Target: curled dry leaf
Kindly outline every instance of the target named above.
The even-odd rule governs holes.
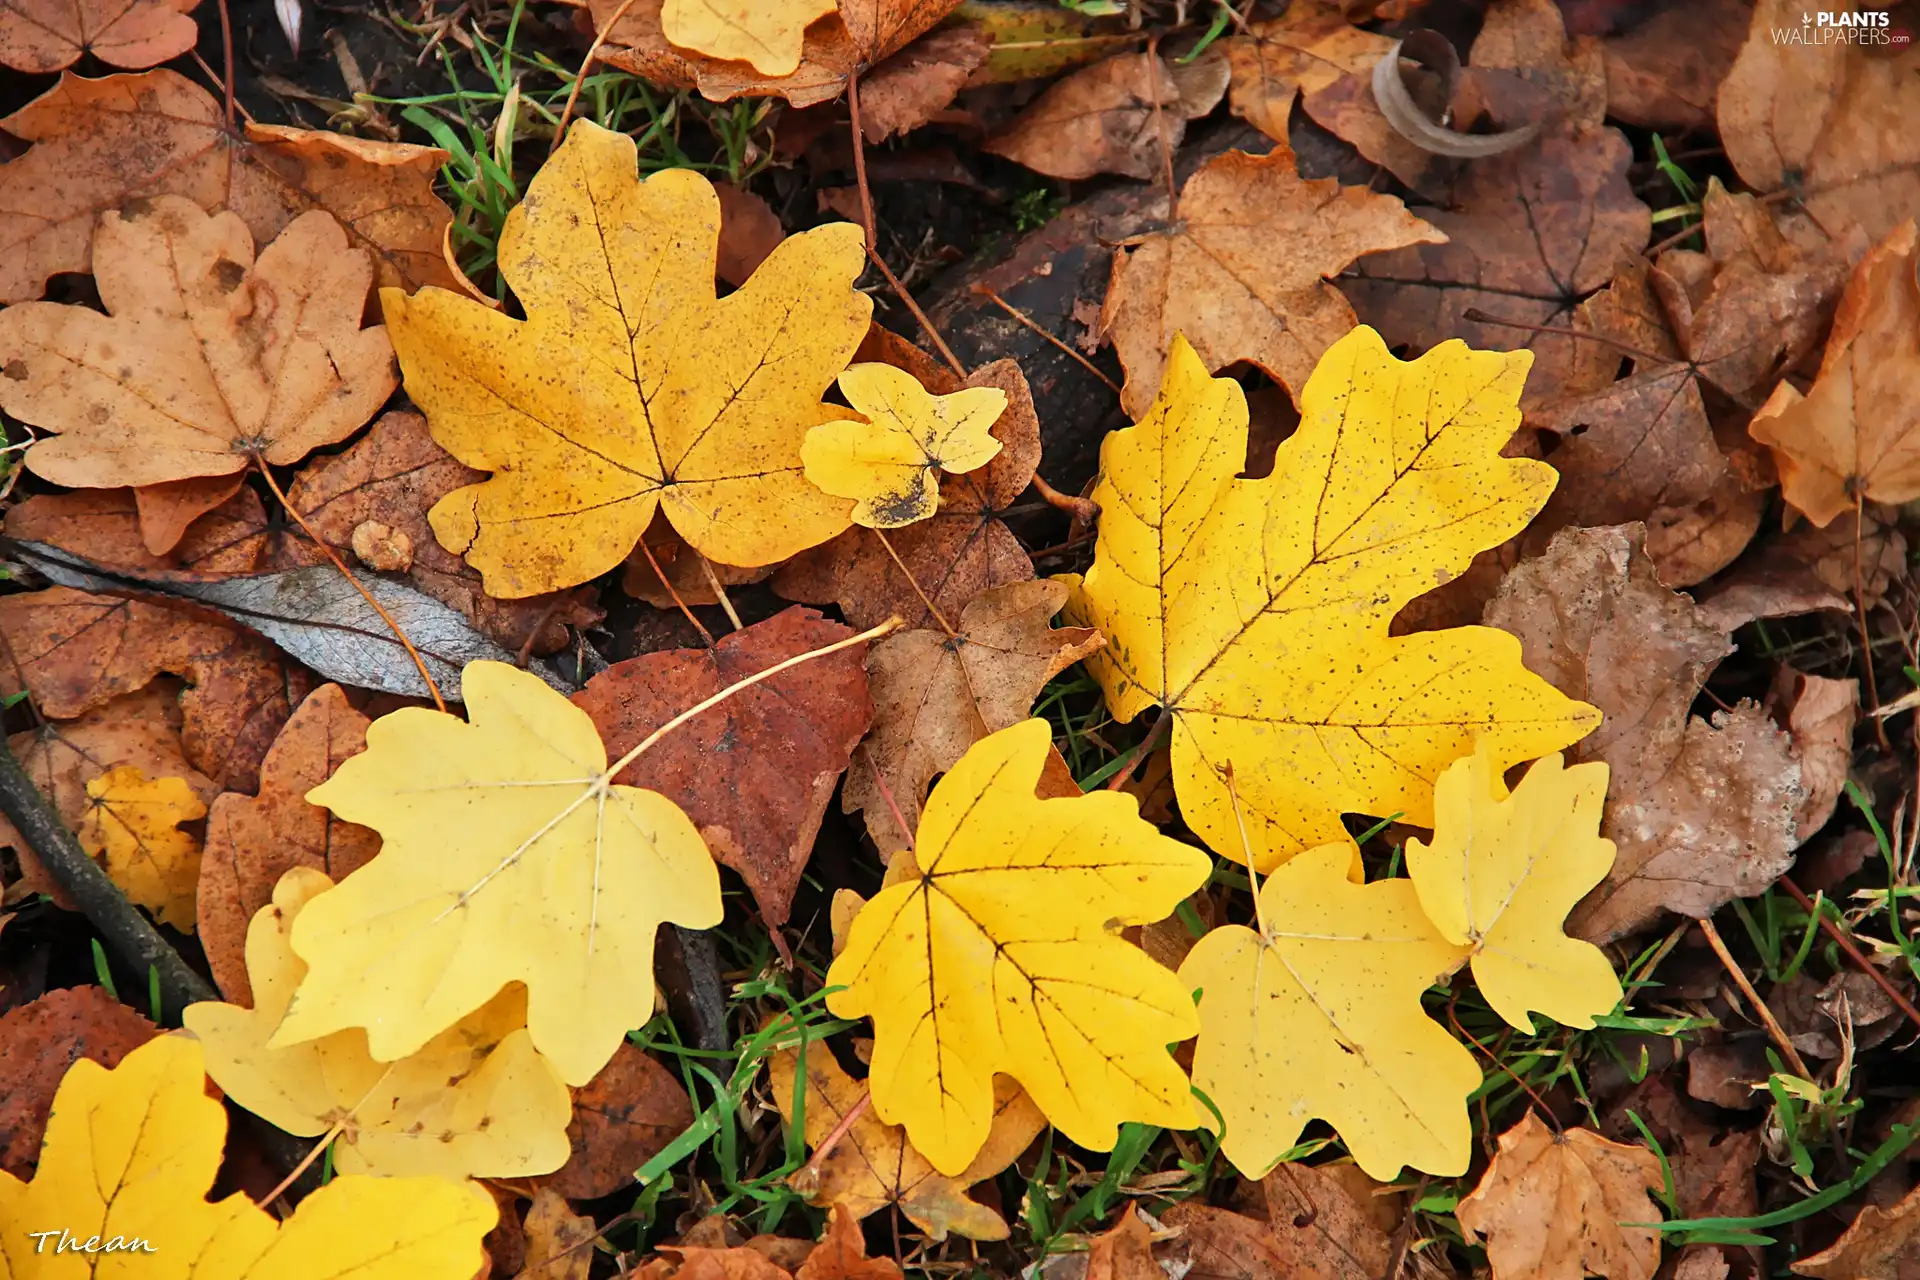
[[[770,928],[784,924],[836,782],[873,717],[861,646],[853,646],[747,688],[684,724],[620,775],[619,782],[665,795],[691,818],[714,857],[743,876]],[[591,718],[610,754],[621,756],[674,716],[748,675],[855,634],[811,609],[793,607],[772,618],[726,636],[709,648],[652,652],[615,664],[596,677],[573,699]]]
[[[1870,1204],[1862,1208],[1841,1238],[1832,1247],[1792,1264],[1793,1273],[1822,1280],[1913,1280],[1915,1259],[1920,1257],[1920,1188],[1913,1189],[1889,1209]]]
[[[254,464],[288,465],[362,427],[398,384],[391,349],[383,329],[359,327],[374,272],[366,254],[353,251],[332,216],[316,210],[294,220],[255,260],[251,235],[236,213],[208,215],[183,197],[163,196],[103,215],[94,242],[94,270],[108,316],[84,307],[28,301],[0,312],[0,408],[60,436],[33,444],[24,461],[35,474],[71,488],[139,485],[238,472]]]
[[[902,1127],[884,1123],[868,1107],[810,1174],[796,1175],[795,1186],[812,1204],[835,1206],[857,1220],[892,1204],[935,1242],[951,1234],[978,1241],[1007,1239],[1009,1227],[995,1211],[967,1197],[966,1188],[993,1176],[1012,1163],[1046,1127],[1046,1118],[1012,1079],[995,1077],[988,1140],[968,1167],[953,1178],[942,1175],[911,1145]],[[806,1053],[805,1134],[810,1147],[821,1143],[867,1095],[867,1085],[848,1076],[825,1045],[815,1041]],[[799,1053],[785,1048],[774,1053],[769,1064],[770,1092],[783,1117],[791,1123]]]
[[[207,1001],[187,1006],[183,1023],[205,1048],[207,1072],[231,1099],[279,1128],[302,1137],[315,1137],[341,1125],[331,1150],[340,1171],[388,1176],[517,1177],[551,1172],[567,1159],[568,1093],[552,1066],[533,1048],[526,1026],[526,990],[513,985],[405,1057],[386,1063],[369,1056],[366,1034],[357,1027],[294,1045],[269,1044],[307,970],[289,942],[298,919],[317,896],[334,887],[325,872],[295,865],[277,881],[270,904],[255,913],[245,939],[252,1008]]]
[[[34,145],[22,156],[0,167],[10,198],[0,217],[0,242],[12,247],[0,269],[0,303],[39,298],[52,274],[90,270],[92,236],[100,214],[141,198],[182,195],[205,209],[230,209],[244,219],[256,245],[270,242],[292,219],[319,208],[337,218],[353,246],[371,254],[381,284],[454,284],[442,253],[442,237],[452,213],[432,188],[447,153],[436,148],[365,140],[330,132],[250,124],[241,137],[224,129],[220,102],[173,70],[161,70],[89,80],[66,73],[55,87],[0,122],[0,129]]]
[[[912,630],[888,636],[875,645],[867,663],[875,714],[874,730],[854,758],[843,793],[843,810],[862,812],[867,831],[884,858],[907,846],[911,833],[901,831],[883,794],[883,786],[909,827],[918,825],[922,801],[934,776],[951,768],[976,741],[1023,720],[1048,680],[1104,643],[1098,632],[1087,628],[1052,628],[1050,621],[1066,603],[1067,587],[1052,581],[1033,581],[992,588],[975,597],[960,614],[954,635],[934,630]]]
[[[687,1094],[674,1073],[630,1043],[622,1043],[607,1066],[586,1085],[573,1092],[573,1116],[566,1129],[572,1155],[543,1185],[570,1200],[592,1200],[632,1186],[634,1172],[690,1126],[694,1118]]]
[[[1648,1149],[1611,1142],[1584,1127],[1553,1133],[1530,1110],[1524,1119],[1499,1137],[1499,1152],[1473,1192],[1460,1202],[1456,1216],[1469,1241],[1485,1238],[1494,1280],[1578,1280],[1589,1273],[1615,1280],[1651,1280],[1660,1262],[1660,1235],[1652,1228],[1625,1225],[1658,1222],[1661,1216],[1649,1193],[1665,1186],[1660,1160]]]
[[[1160,385],[1171,345],[1182,335],[1212,372],[1246,360],[1270,374],[1297,396],[1324,351],[1355,326],[1352,308],[1328,280],[1365,255],[1446,239],[1392,197],[1341,185],[1334,179],[1304,180],[1298,174],[1292,149],[1281,143],[1263,158],[1230,151],[1201,167],[1182,189],[1179,225],[1168,231],[1147,236],[1130,252],[1116,253],[1101,317],[1101,330],[1112,340],[1128,376],[1120,401],[1131,418],[1143,416]]]
[[[193,47],[199,30],[189,15],[199,0],[29,0],[0,11],[0,63],[20,72],[43,74],[64,70],[88,52],[110,66],[139,70],[173,59]]]
[[[1373,101],[1388,125],[1400,136],[1427,154],[1458,159],[1478,159],[1513,151],[1529,143],[1539,132],[1539,121],[1531,121],[1520,127],[1491,134],[1466,134],[1449,129],[1430,118],[1414,100],[1403,79],[1399,64],[1404,53],[1409,52],[1404,42],[1397,41],[1372,69],[1369,85]],[[1452,64],[1452,46],[1441,44]]]
[[[1791,865],[1796,816],[1806,793],[1788,740],[1755,704],[1743,703],[1706,721],[1690,715],[1692,701],[1719,660],[1732,650],[1727,636],[1686,598],[1663,587],[1644,553],[1640,528],[1628,526],[1562,531],[1544,554],[1511,570],[1484,618],[1520,638],[1529,668],[1543,673],[1567,694],[1592,700],[1606,715],[1598,731],[1571,751],[1575,759],[1605,761],[1611,768],[1611,799],[1602,832],[1617,845],[1617,858],[1605,882],[1573,912],[1569,932],[1595,942],[1610,940],[1654,920],[1663,909],[1703,918],[1731,899],[1760,893]]]
[[[836,0],[663,0],[660,16],[663,33],[673,45],[718,60],[744,61],[764,77],[776,78],[792,74],[800,64],[803,34],[811,22],[837,10]]]
[[[857,528],[788,562],[774,575],[773,589],[783,597],[808,602],[836,602],[850,623],[865,628],[897,614],[911,627],[935,626],[927,601],[951,622],[982,590],[1033,578],[1032,561],[1002,518],[1031,482],[1041,455],[1039,425],[1030,390],[1017,362],[1004,358],[978,369],[962,384],[925,382],[929,389],[948,392],[959,387],[997,387],[1007,395],[1008,407],[990,430],[1003,448],[986,466],[970,473],[942,478],[939,510],[930,518],[887,535],[906,572],[871,533]]]
[[[73,1064],[83,1058],[112,1069],[131,1051],[160,1033],[155,1025],[96,986],[58,989],[0,1015],[0,1059],[6,1062],[8,1087],[0,1097],[0,1171],[19,1177],[29,1176],[39,1155],[47,1115],[62,1077]]]
[[[1338,81],[1344,73],[1365,77],[1395,43],[1392,39],[1353,26],[1338,0],[1294,0],[1280,17],[1250,24],[1245,31],[1220,41],[1230,69],[1230,109],[1272,139],[1283,144],[1289,140],[1289,120],[1296,95],[1313,93]]]
[[[1800,763],[1804,796],[1795,819],[1796,838],[1801,844],[1826,825],[1835,809],[1851,768],[1853,734],[1859,715],[1860,693],[1858,680],[1827,678],[1805,674],[1782,662],[1777,672],[1768,699],[1777,720],[1786,728],[1792,741],[1793,752]]]
[[[321,784],[347,759],[364,751],[368,719],[352,707],[338,685],[329,684],[314,691],[301,703],[277,735],[261,766],[258,796],[226,791],[211,802],[196,901],[200,939],[216,982],[230,1003],[251,1008],[253,999],[245,963],[246,931],[255,914],[271,902],[274,885],[295,865],[321,871],[337,883],[371,859],[380,847],[377,836],[366,828],[341,821],[323,807],[306,802],[305,793]]]
[[[995,42],[977,26],[965,25],[929,33],[886,60],[860,81],[861,130],[869,144],[907,133],[929,122],[950,105],[975,71],[985,64]]]
[[[882,362],[852,364],[837,377],[841,393],[866,422],[845,420],[813,426],[800,446],[807,480],[827,493],[855,500],[852,522],[868,528],[895,529],[932,516],[938,505],[937,473],[968,473],[988,464],[1004,446],[989,430],[1007,409],[1007,393],[993,386],[971,387],[945,395],[931,395],[913,375]]]
[[[88,809],[74,831],[82,847],[104,866],[109,876],[134,904],[149,908],[159,922],[191,934],[195,928],[195,888],[199,879],[201,843],[197,836],[177,829],[180,824],[205,817],[206,806],[185,777],[147,777],[137,766],[119,765],[87,783]]]
[[[1146,180],[1162,172],[1182,140],[1188,121],[1209,114],[1226,90],[1230,73],[1226,59],[1215,51],[1184,67],[1149,53],[1123,53],[1066,76],[1049,87],[1010,127],[987,142],[984,149],[1054,178],[1081,179],[1108,172]]]

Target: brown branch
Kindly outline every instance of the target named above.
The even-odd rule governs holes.
[[[1790,877],[1783,876],[1778,882],[1810,915],[1816,915],[1822,928],[1852,962],[1875,982],[1916,1028],[1920,1030],[1920,1011],[1865,955],[1851,937],[1823,912],[1817,912],[1814,904]],[[1897,909],[1897,902],[1890,902],[1890,909]]]
[[[929,614],[950,639],[957,638],[957,633],[915,578],[882,530],[870,526],[870,530],[879,541],[907,581]]]
[[[1752,1006],[1756,1017],[1762,1024],[1797,1076],[1810,1082],[1816,1079],[1770,1009],[1761,998],[1733,957],[1711,920],[1703,918],[1697,921],[1698,926],[1738,988]]]
[[[1053,333],[1038,324],[1025,313],[1004,300],[998,293],[982,284],[975,284],[970,292],[985,297],[1022,325],[1035,333],[1081,365],[1118,395],[1122,388],[1080,352],[1075,350]]]
[[[550,154],[558,149],[564,139],[567,127],[573,114],[582,85],[612,30],[634,4],[636,0],[624,0],[596,34],[575,78],[562,112],[556,123],[550,149]]]

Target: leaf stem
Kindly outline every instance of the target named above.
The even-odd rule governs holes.
[[[557,150],[564,140],[567,128],[573,114],[582,85],[612,30],[626,15],[636,0],[622,0],[609,19],[597,32],[576,76],[563,109],[555,125],[549,155]]]
[[[1752,985],[1733,957],[1712,921],[1704,918],[1697,921],[1699,928],[1738,988],[1753,1007],[1755,1014],[1798,1077],[1808,1081],[1816,1080],[1783,1028]]]
[[[708,584],[735,631],[744,630],[744,624],[732,604],[720,579],[709,560],[696,550],[702,570]]]
[[[714,637],[697,618],[669,580],[643,536],[638,545],[663,587],[685,618],[694,628],[708,647],[714,647]]]
[[[300,1178],[302,1174],[318,1159],[344,1130],[350,1115],[337,1120],[321,1137],[315,1145],[298,1164],[285,1176],[281,1182],[256,1203],[263,1207],[270,1205]]]
[[[950,639],[957,638],[957,632],[942,614],[915,578],[882,530],[876,527],[869,527],[901,572],[929,614]]]

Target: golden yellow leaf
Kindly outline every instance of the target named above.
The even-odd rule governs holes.
[[[819,400],[868,330],[872,302],[852,286],[866,263],[860,230],[842,222],[786,238],[738,291],[719,301],[713,292],[720,205],[708,180],[690,170],[667,170],[640,181],[634,139],[576,120],[565,143],[539,172],[503,226],[498,264],[528,315],[519,321],[455,293],[429,287],[411,296],[390,288],[380,294],[408,392],[427,414],[433,437],[461,462],[496,474],[442,497],[429,514],[437,539],[481,570],[488,595],[513,599],[582,583],[621,564],[659,508],[695,550],[721,563],[750,567],[778,561],[847,529],[851,503],[822,493],[805,480],[799,449],[808,429],[844,414]]]
[[[294,867],[281,876],[270,904],[255,914],[248,929],[245,954],[254,1007],[203,1001],[188,1007],[182,1021],[206,1047],[207,1072],[232,1099],[287,1132],[313,1138],[341,1125],[333,1146],[334,1166],[342,1172],[394,1176],[433,1174],[448,1177],[521,1177],[552,1172],[567,1160],[571,1149],[566,1130],[573,1111],[570,1093],[553,1068],[533,1047],[526,1029],[526,989],[515,983],[410,1056],[382,1064],[369,1055],[365,1033],[356,1027],[281,1049],[268,1046],[306,969],[291,947],[289,934],[308,901],[333,887],[330,877],[311,867]]]
[[[1310,1118],[1332,1123],[1360,1168],[1377,1180],[1392,1181],[1405,1164],[1446,1177],[1466,1172],[1471,1154],[1471,1126],[1465,1102],[1482,1077],[1471,1053],[1422,1011],[1421,994],[1465,960],[1465,950],[1446,941],[1424,915],[1411,883],[1396,879],[1361,885],[1349,880],[1350,845],[1339,842],[1300,854],[1274,872],[1258,891],[1259,930],[1226,924],[1201,937],[1179,969],[1181,981],[1198,992],[1202,1028],[1193,1058],[1192,1083],[1218,1106],[1227,1124],[1222,1150],[1243,1175],[1260,1178],[1296,1142]]]
[[[799,67],[805,28],[815,20],[836,11],[838,0],[665,0],[660,15],[663,32],[671,44],[719,59],[747,62],[762,75],[773,77],[789,76]]]
[[[584,1085],[610,1060],[628,1029],[642,1025],[654,1012],[653,945],[661,922],[709,928],[722,918],[717,870],[688,816],[659,793],[612,783],[603,743],[586,713],[532,675],[504,663],[474,662],[462,671],[468,720],[416,707],[392,712],[371,724],[365,752],[346,761],[306,798],[381,834],[384,847],[373,860],[306,905],[290,933],[293,950],[309,967],[270,1046],[279,1048],[365,1026],[370,1054],[382,1063],[407,1056],[491,1000],[509,983],[525,983],[530,1038],[569,1084]]]
[[[974,387],[943,395],[930,394],[912,374],[881,362],[850,365],[837,380],[849,403],[870,421],[838,420],[809,430],[801,450],[807,480],[830,495],[857,500],[851,520],[866,527],[895,528],[928,518],[939,504],[936,469],[965,474],[987,464],[1001,451],[1001,443],[989,430],[1008,406],[1006,392],[994,387]]]
[[[493,1201],[478,1185],[432,1177],[386,1179],[343,1175],[304,1199],[292,1217],[280,1223],[240,1192],[212,1204],[205,1199],[219,1169],[228,1124],[223,1104],[207,1096],[199,1042],[178,1034],[159,1037],[132,1051],[111,1071],[87,1059],[70,1067],[55,1098],[35,1178],[28,1184],[0,1172],[0,1278],[19,1280],[468,1280],[483,1263],[482,1238],[497,1220]],[[50,1232],[37,1248],[26,1232]]]
[[[1192,1002],[1177,978],[1117,936],[1119,927],[1161,919],[1207,879],[1211,863],[1203,852],[1162,836],[1138,818],[1134,799],[1114,792],[1041,800],[1035,794],[1051,746],[1048,722],[1030,718],[975,743],[934,788],[919,824],[914,853],[921,875],[882,889],[854,918],[845,949],[829,969],[827,1007],[839,1017],[873,1016],[875,1040],[869,1083],[880,1119],[904,1126],[912,1143],[942,1174],[959,1174],[980,1151],[992,1125],[995,1072],[1016,1078],[1047,1117],[1076,1143],[1098,1150],[1110,1150],[1122,1121],[1184,1128],[1196,1122],[1188,1084],[1166,1049],[1199,1030]]]
[[[207,808],[184,777],[147,778],[138,767],[123,764],[86,783],[88,806],[76,832],[82,846],[105,866],[110,877],[134,903],[149,908],[159,921],[191,934],[196,928],[196,898],[202,848],[199,838],[177,829],[179,824],[205,817]]]
[[[1430,844],[1411,838],[1405,846],[1408,873],[1424,911],[1447,941],[1469,948],[1474,979],[1490,1006],[1518,1030],[1534,1031],[1528,1010],[1536,1010],[1567,1026],[1589,1028],[1619,1003],[1623,991],[1609,961],[1596,945],[1566,936],[1563,923],[1574,905],[1604,879],[1616,856],[1613,842],[1597,835],[1608,781],[1608,765],[1597,762],[1564,767],[1558,753],[1536,761],[1510,795],[1485,748],[1448,766],[1435,788],[1435,835]]]
[[[1269,478],[1244,480],[1248,413],[1238,384],[1210,377],[1191,347],[1177,339],[1156,402],[1138,425],[1111,433],[1102,444],[1096,562],[1083,579],[1069,576],[1071,620],[1100,627],[1109,644],[1086,660],[1120,722],[1158,704],[1172,716],[1171,762],[1183,819],[1216,850],[1267,869],[1302,849],[1350,839],[1339,818],[1348,811],[1432,824],[1432,784],[1445,766],[1486,740],[1500,768],[1570,744],[1598,724],[1597,710],[1567,698],[1522,666],[1520,644],[1504,632],[1475,626],[1389,637],[1389,623],[1404,603],[1466,569],[1475,554],[1516,534],[1546,501],[1556,478],[1546,463],[1498,456],[1521,417],[1517,404],[1530,354],[1475,352],[1452,340],[1407,363],[1392,357],[1374,330],[1360,326],[1332,345],[1305,385],[1300,428],[1280,446]],[[1245,842],[1224,777],[1232,766]]]

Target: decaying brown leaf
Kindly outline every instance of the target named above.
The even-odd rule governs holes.
[[[379,837],[370,830],[335,818],[326,808],[307,803],[304,794],[327,779],[342,761],[364,750],[368,718],[352,708],[340,686],[328,684],[308,695],[281,729],[261,766],[258,796],[229,791],[212,800],[196,898],[199,933],[213,976],[229,1003],[251,1007],[252,997],[245,961],[246,930],[255,912],[272,902],[272,890],[282,874],[296,865],[323,871],[336,883],[370,860],[379,848]]]
[[[980,591],[1033,578],[1032,562],[1001,517],[1029,486],[1041,456],[1039,426],[1030,389],[1015,360],[1003,359],[978,369],[963,383],[956,379],[924,380],[929,390],[942,395],[963,386],[996,386],[1008,394],[1008,407],[990,430],[1003,449],[987,466],[966,474],[941,476],[941,506],[935,516],[886,535],[913,579],[909,580],[871,531],[856,527],[790,560],[773,576],[773,589],[785,598],[812,603],[836,602],[852,626],[866,628],[897,614],[910,627],[936,626],[919,591],[951,622]]]
[[[1294,0],[1279,17],[1250,24],[1245,31],[1220,42],[1230,68],[1230,109],[1276,142],[1287,143],[1290,110],[1297,96],[1324,89],[1348,73],[1364,80],[1394,43],[1390,38],[1353,26],[1343,6],[1335,0]]]
[[[1754,619],[1790,616],[1818,611],[1852,611],[1855,582],[1856,549],[1865,608],[1874,608],[1906,570],[1906,542],[1887,509],[1867,503],[1863,521],[1846,512],[1824,529],[1804,522],[1776,537],[1765,539],[1733,569],[1697,595],[1702,613],[1712,627],[1729,633]]]
[[[1161,1270],[1152,1253],[1152,1231],[1141,1218],[1135,1205],[1130,1201],[1115,1226],[1094,1237],[1089,1245],[1086,1263],[1086,1280],[1164,1280],[1166,1273]]]
[[[761,263],[784,238],[785,233],[779,218],[765,200],[752,192],[727,182],[716,182],[713,187],[720,204],[721,218],[715,273],[723,281],[736,287],[743,285]]]
[[[1607,109],[1607,85],[1604,57],[1598,41],[1588,36],[1569,37],[1560,6],[1553,0],[1497,0],[1489,8],[1486,19],[1470,50],[1469,60],[1475,68],[1503,72],[1504,76],[1480,76],[1475,84],[1504,126],[1514,122],[1523,112],[1547,121],[1563,120],[1579,134],[1599,128]],[[1509,81],[1518,81],[1517,89],[1509,89]]]
[[[573,1152],[564,1166],[544,1181],[547,1187],[570,1200],[592,1200],[632,1186],[634,1172],[693,1123],[693,1113],[686,1093],[673,1073],[629,1042],[621,1045],[608,1065],[587,1085],[573,1091],[574,1114],[567,1131]]]
[[[46,1121],[57,1087],[71,1065],[84,1058],[112,1069],[129,1052],[160,1033],[159,1028],[96,986],[55,990],[0,1017],[0,1061],[6,1064],[7,1089],[0,1091],[0,1169],[19,1178],[29,1178],[38,1160]]]
[[[1871,1205],[1862,1208],[1841,1239],[1828,1249],[1792,1264],[1795,1274],[1823,1280],[1920,1280],[1920,1187],[1916,1187],[1890,1209]]]
[[[199,0],[27,0],[0,9],[0,62],[17,71],[39,74],[54,73],[74,64],[86,51],[111,66],[138,70],[167,61],[191,49],[199,31],[189,15]]]
[[[1304,180],[1298,174],[1292,149],[1281,143],[1263,158],[1232,151],[1209,162],[1182,189],[1179,224],[1165,232],[1147,236],[1129,252],[1116,253],[1100,322],[1127,372],[1121,407],[1134,419],[1144,415],[1160,385],[1167,354],[1176,336],[1184,336],[1213,372],[1241,360],[1252,362],[1296,394],[1327,347],[1355,325],[1353,310],[1328,279],[1367,255],[1445,239],[1393,197],[1341,185],[1335,179]]]
[[[1511,570],[1484,618],[1521,639],[1526,664],[1567,694],[1597,704],[1606,716],[1600,729],[1570,750],[1574,760],[1604,760],[1612,770],[1603,832],[1618,848],[1609,876],[1569,917],[1568,932],[1595,942],[1611,939],[1651,921],[1664,909],[1704,917],[1732,898],[1759,894],[1790,866],[1796,841],[1795,818],[1806,794],[1790,742],[1757,705],[1745,702],[1706,721],[1689,715],[1690,705],[1715,664],[1732,649],[1726,634],[1710,624],[1690,600],[1663,587],[1644,551],[1638,525],[1561,531],[1542,555]]]
[[[595,1253],[588,1243],[599,1233],[593,1219],[572,1213],[564,1197],[547,1186],[537,1190],[524,1218],[524,1248],[525,1268],[518,1273],[519,1280],[587,1280]]]
[[[1806,674],[1782,662],[1767,698],[1777,720],[1789,731],[1794,754],[1800,763],[1804,795],[1795,820],[1796,838],[1801,844],[1825,826],[1836,808],[1851,766],[1853,733],[1859,717],[1860,692],[1858,680],[1829,678]]]
[[[861,647],[855,646],[744,690],[683,725],[619,776],[618,782],[659,792],[678,804],[694,821],[716,859],[742,874],[770,928],[783,924],[838,777],[873,717]],[[573,698],[590,715],[613,756],[626,752],[670,718],[743,677],[854,634],[810,609],[796,607],[721,639],[709,649],[652,652],[613,665]]]
[[[1499,1138],[1499,1152],[1473,1192],[1458,1204],[1457,1218],[1468,1239],[1485,1238],[1494,1280],[1578,1280],[1589,1273],[1615,1280],[1651,1280],[1660,1262],[1660,1236],[1654,1229],[1624,1224],[1657,1222],[1661,1216],[1649,1193],[1665,1186],[1660,1160],[1648,1149],[1611,1142],[1582,1127],[1554,1133],[1532,1112]]]
[[[954,619],[956,635],[930,629],[901,632],[882,639],[866,661],[874,710],[874,730],[854,757],[843,792],[843,810],[861,812],[869,834],[884,858],[907,845],[912,833],[900,830],[882,793],[883,783],[910,829],[917,826],[922,801],[934,776],[951,768],[971,744],[1024,718],[1047,680],[1104,642],[1092,628],[1053,628],[1049,622],[1065,603],[1068,592],[1064,584],[1044,580],[1009,584],[982,592]]]
[[[138,486],[133,492],[142,539],[147,551],[155,557],[166,556],[179,544],[189,527],[200,517],[222,506],[236,495],[245,482],[244,474],[195,477]]]
[[[836,1204],[829,1208],[827,1227],[821,1239],[794,1273],[795,1280],[900,1280],[902,1273],[898,1265],[889,1258],[866,1256],[864,1237],[857,1217],[842,1205]]]
[[[1217,51],[1185,66],[1145,53],[1123,53],[1075,72],[1054,83],[1004,131],[988,141],[984,149],[1052,177],[1077,180],[1108,172],[1146,180],[1160,173],[1183,138],[1188,120],[1209,114],[1228,87],[1229,67]]]
[[[1392,1250],[1389,1237],[1329,1169],[1285,1162],[1261,1181],[1266,1220],[1190,1202],[1179,1204],[1162,1217],[1165,1225],[1183,1229],[1192,1268],[1189,1274],[1199,1280],[1372,1280],[1386,1273]]]
[[[977,27],[968,25],[933,32],[901,50],[862,79],[860,89],[862,134],[872,144],[909,132],[925,124],[950,105],[971,76],[987,59],[994,41]]]
[[[1669,133],[1709,132],[1713,129],[1716,94],[1742,46],[1750,13],[1747,0],[1693,0],[1687,4],[1656,7],[1637,27],[1602,41],[1605,60],[1607,113],[1628,125]]]
[[[195,522],[166,553],[154,553],[146,543],[137,493],[129,488],[35,495],[6,510],[5,531],[13,539],[42,543],[83,556],[105,569],[140,571],[180,570],[212,575],[253,573],[260,570],[260,539],[267,522],[260,500],[246,488]]]
[[[354,246],[372,254],[380,284],[457,286],[442,254],[442,237],[452,213],[431,187],[448,154],[436,148],[364,140],[330,132],[252,125],[238,138],[224,130],[219,102],[172,70],[88,79],[65,73],[57,85],[1,122],[0,129],[34,145],[22,156],[0,168],[8,195],[0,214],[0,240],[9,250],[0,267],[0,303],[38,298],[52,273],[89,271],[91,242],[98,215],[135,199],[180,195],[209,210],[229,209],[244,218],[256,244],[266,244],[300,213],[322,208],[337,218]]]

